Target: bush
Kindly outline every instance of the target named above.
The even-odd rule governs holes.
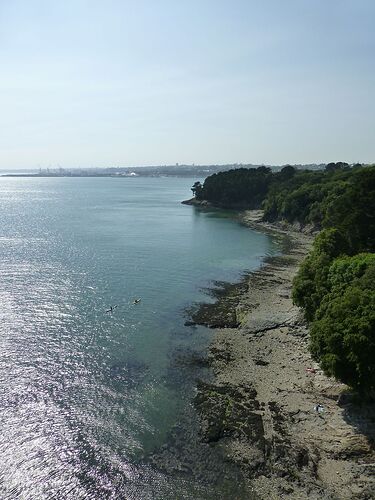
[[[349,286],[342,295],[335,298],[329,302],[321,319],[314,321],[311,328],[311,343],[310,347],[312,354],[320,363],[326,374],[333,376],[362,392],[367,392],[375,389],[375,291],[363,290],[356,286]]]
[[[331,264],[334,258],[345,253],[347,249],[347,245],[341,233],[336,229],[328,229],[321,232],[315,239],[312,250],[302,263],[296,276],[293,282],[292,298],[294,303],[299,306],[304,308],[305,316],[308,321],[312,321],[319,306],[323,298],[329,291],[328,275]]]
[[[375,388],[375,254],[360,254],[353,257],[345,257],[336,259],[330,267],[326,284],[328,291],[316,312],[311,328],[311,341],[310,348],[313,356],[320,362],[323,369],[327,374],[335,377],[361,391],[369,391]]]
[[[265,167],[260,167],[256,168],[240,168],[214,174],[206,178],[204,182],[200,197],[213,203],[222,206],[230,207],[259,208],[266,195],[273,175],[270,168]]]
[[[325,227],[337,227],[345,236],[350,246],[350,253],[353,254],[363,251],[375,251],[375,167],[373,167],[362,168],[353,171],[352,176],[344,183],[340,182],[340,190],[333,193],[327,199],[325,203],[323,225]]]

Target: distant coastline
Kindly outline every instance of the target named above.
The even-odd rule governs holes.
[[[249,169],[258,167],[260,165],[234,163],[230,164],[191,165],[183,164],[155,166],[147,166],[141,167],[137,166],[129,167],[87,168],[61,168],[63,167],[31,169],[27,173],[27,169],[15,170],[8,169],[5,174],[0,173],[0,177],[113,177],[117,178],[148,177],[190,177],[203,178],[219,172],[223,172],[234,169],[245,168]],[[321,170],[326,166],[323,164],[311,164],[307,165],[294,165],[298,169]],[[271,167],[274,172],[280,171],[283,167],[282,165],[275,165]]]

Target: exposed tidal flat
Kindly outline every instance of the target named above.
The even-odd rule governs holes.
[[[0,276],[1,280],[0,371],[1,383],[0,496],[5,499],[26,498],[30,499],[175,498],[249,498],[249,489],[243,472],[221,451],[200,438],[198,415],[191,403],[196,393],[196,379],[211,380],[206,353],[213,331],[200,326],[184,326],[191,303],[214,300],[204,293],[213,281],[237,282],[243,271],[258,268],[264,256],[278,253],[278,244],[267,235],[246,230],[233,218],[233,213],[222,211],[197,212],[179,203],[187,196],[193,179],[3,178],[0,185]],[[117,306],[113,312],[105,313],[112,304]],[[142,299],[139,304],[132,304],[137,297]]]
[[[346,386],[324,375],[308,351],[309,333],[301,312],[291,301],[292,280],[302,260],[312,246],[312,236],[308,227],[263,223],[261,211],[247,211],[240,214],[243,223],[253,229],[270,232],[280,238],[282,255],[266,258],[261,268],[244,276],[241,283],[220,287],[216,304],[204,304],[191,313],[193,321],[215,328],[215,336],[209,348],[208,363],[214,374],[213,380],[200,380],[194,403],[200,417],[202,439],[214,447],[220,448],[230,462],[237,464],[248,482],[248,488],[257,498],[330,499],[374,498],[375,489],[374,474],[374,406],[354,398]],[[196,204],[204,208],[207,204]]]

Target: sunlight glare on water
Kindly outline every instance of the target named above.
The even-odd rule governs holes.
[[[210,336],[201,329],[193,334],[185,332],[183,312],[188,305],[203,298],[200,288],[215,279],[230,280],[238,278],[242,270],[257,267],[262,256],[276,252],[275,244],[265,235],[247,230],[221,212],[202,212],[179,203],[189,196],[189,189],[195,179],[143,178],[132,179],[92,178],[1,178],[0,183],[0,375],[1,431],[0,454],[0,492],[3,499],[25,498],[30,499],[177,498],[209,498],[213,490],[174,474],[157,471],[147,464],[145,457],[166,442],[170,430],[177,422],[186,402],[179,387],[168,379],[170,361],[180,344],[198,349],[204,348]],[[105,313],[110,305],[118,305],[113,313]],[[138,296],[142,302],[133,305]]]

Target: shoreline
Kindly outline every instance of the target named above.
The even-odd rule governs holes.
[[[215,379],[211,383],[200,381],[194,403],[201,422],[201,434],[203,441],[222,450],[230,462],[237,464],[243,472],[249,487],[259,498],[326,499],[372,498],[375,491],[373,475],[375,457],[373,445],[374,433],[374,408],[363,406],[359,409],[346,392],[346,386],[324,375],[317,363],[312,360],[308,350],[308,328],[298,307],[293,305],[291,297],[292,280],[301,262],[311,247],[313,229],[265,223],[261,220],[262,212],[253,210],[239,213],[241,222],[254,230],[266,232],[283,240],[282,255],[265,259],[262,267],[244,278],[235,288],[229,288],[232,294],[229,301],[225,304],[225,292],[215,305],[203,305],[203,315],[195,314],[195,323],[217,328],[210,344],[208,360]],[[216,318],[218,313],[226,317],[230,308],[232,321],[226,325]]]

